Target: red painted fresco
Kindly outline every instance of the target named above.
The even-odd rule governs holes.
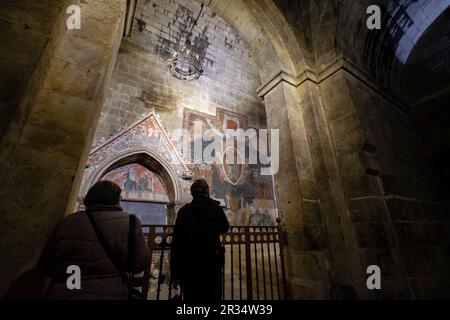
[[[111,181],[119,185],[123,189],[122,199],[155,200],[167,199],[167,195],[165,187],[160,178],[155,174],[139,164],[132,164],[115,169],[107,174],[101,179]]]
[[[209,183],[211,196],[220,201],[224,206],[228,217],[232,224],[240,225],[269,225],[275,223],[276,213],[273,192],[273,184],[272,177],[260,175],[260,165],[238,164],[227,165],[224,160],[224,164],[198,164],[190,165],[194,179],[199,178],[204,178]],[[213,116],[187,109],[184,110],[184,129],[187,129],[193,137],[193,128],[196,121],[201,121],[203,131],[210,129],[215,133],[214,138],[223,138],[226,129],[241,129],[248,130],[246,116],[220,109],[217,110],[217,116]],[[230,154],[232,150],[225,150],[224,159]],[[234,154],[243,157],[246,155],[239,155],[235,147]]]

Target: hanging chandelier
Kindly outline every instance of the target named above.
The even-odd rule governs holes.
[[[177,78],[181,80],[187,80],[189,81],[197,79],[202,75],[204,71],[200,59],[199,54],[195,53],[191,41],[192,32],[203,10],[204,4],[201,4],[201,9],[190,30],[186,38],[185,44],[180,51],[176,51],[171,59],[168,60],[169,69],[172,75]]]

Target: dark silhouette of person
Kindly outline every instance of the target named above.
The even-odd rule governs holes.
[[[84,200],[84,204],[102,235],[120,270],[118,270],[102,246],[85,211],[81,211],[65,217],[58,223],[41,256],[36,268],[52,280],[45,296],[49,299],[91,299],[95,300],[128,299],[128,286],[120,275],[121,272],[140,273],[151,264],[150,252],[144,238],[140,221],[136,216],[135,223],[134,247],[133,259],[127,258],[128,250],[128,241],[130,216],[119,207],[121,188],[113,182],[107,181],[99,181],[88,192]],[[66,282],[68,277],[67,268],[72,265],[79,266],[81,273],[81,289],[68,290]]]
[[[178,213],[174,229],[170,263],[172,284],[176,287],[180,284],[183,291],[184,300],[188,302],[213,302],[221,300],[222,292],[222,271],[224,264],[224,252],[220,242],[220,234],[226,233],[229,229],[229,223],[219,202],[209,198],[209,188],[207,182],[202,178],[193,183],[190,190],[193,197],[192,202],[182,207]]]

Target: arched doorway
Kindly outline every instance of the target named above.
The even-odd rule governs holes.
[[[137,215],[143,224],[173,224],[175,220],[175,207],[180,201],[180,186],[176,174],[170,166],[160,157],[154,154],[149,150],[143,150],[139,151],[135,150],[117,157],[107,162],[101,167],[96,169],[94,173],[90,175],[91,179],[87,180],[82,188],[80,200],[87,190],[96,182],[102,180],[109,180],[118,184],[122,189],[122,197],[121,204],[125,211]]]
[[[182,179],[187,169],[169,138],[165,129],[155,113],[151,112],[139,118],[133,123],[109,138],[100,142],[91,149],[78,195],[76,210],[81,209],[84,196],[92,185],[98,181],[108,179],[116,182],[123,190],[122,196],[124,209],[134,207],[131,212],[140,215],[138,211],[146,211],[147,216],[143,222],[148,220],[149,224],[170,224],[174,222],[176,209],[181,203],[186,202],[186,191],[189,187],[186,181]],[[160,219],[156,221],[152,220],[149,210],[160,213]]]
[[[140,220],[142,224],[149,224],[162,225],[167,224],[168,220],[167,211],[167,206],[169,201],[165,185],[157,174],[136,163],[127,165],[114,169],[103,176],[101,180],[108,180],[114,182],[122,188],[121,205],[124,211],[130,213],[135,214]]]

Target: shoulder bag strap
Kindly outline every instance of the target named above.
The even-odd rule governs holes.
[[[135,248],[136,228],[136,216],[132,214],[130,214],[129,219],[129,225],[128,240],[127,261],[127,266],[130,267],[133,265],[134,258],[135,252]],[[128,279],[132,278],[132,272],[130,277]]]
[[[116,259],[112,252],[108,246],[105,239],[99,229],[93,217],[91,212],[86,210],[86,213],[95,233],[97,238],[100,243],[106,254],[117,270],[123,281],[128,284],[128,278],[126,270],[124,271],[121,270],[120,265]],[[129,235],[128,244],[128,250],[130,247],[130,237]],[[129,254],[127,254],[127,264],[129,259]],[[130,217],[130,223],[131,221],[131,215]]]

